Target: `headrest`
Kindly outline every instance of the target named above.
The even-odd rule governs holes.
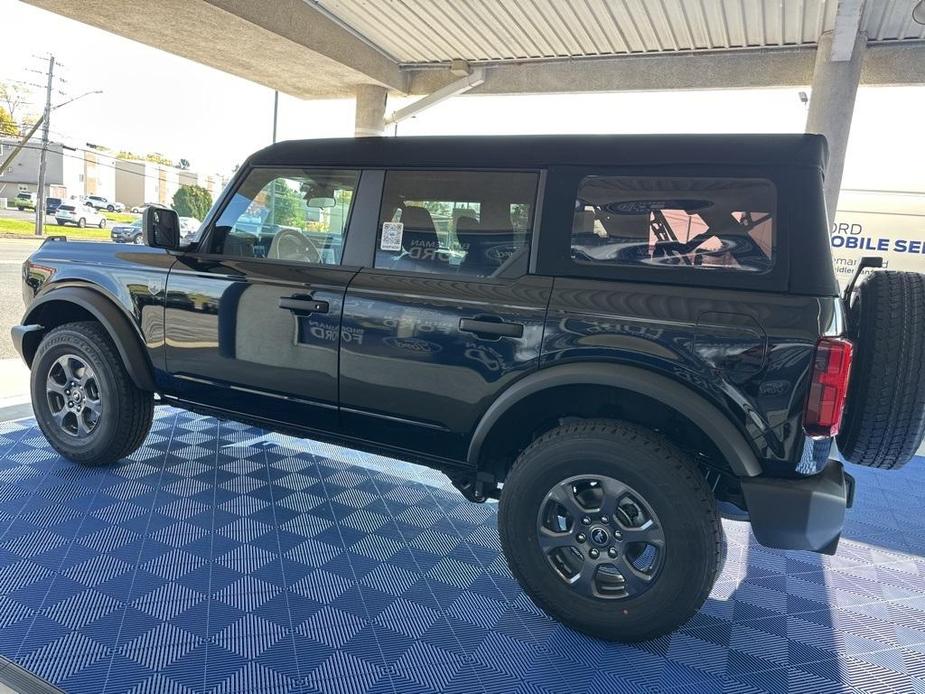
[[[401,220],[405,230],[428,231],[435,231],[435,226],[430,212],[426,208],[417,206],[407,206],[402,209]]]
[[[593,233],[594,228],[595,214],[593,210],[577,210],[574,216],[573,227],[573,233],[582,234],[588,234]]]
[[[456,230],[457,232],[477,231],[480,227],[480,223],[474,216],[465,215],[457,218],[456,223]]]

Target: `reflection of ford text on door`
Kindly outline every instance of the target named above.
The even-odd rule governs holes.
[[[341,353],[341,416],[346,433],[400,448],[459,460],[466,456],[467,441],[479,417],[506,387],[537,366],[551,279],[526,275],[538,174],[522,172],[405,172],[388,172],[384,189],[374,268],[362,270],[351,282],[345,301]]]
[[[181,256],[169,279],[166,318],[168,368],[187,398],[217,407],[256,412],[270,419],[329,430],[337,429],[338,381],[338,356],[341,310],[346,287],[357,268],[339,267],[344,231],[358,174],[351,171],[289,171],[257,169],[250,173],[221,214],[205,241],[207,253]]]

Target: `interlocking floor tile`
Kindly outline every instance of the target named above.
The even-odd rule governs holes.
[[[545,616],[521,591],[506,567],[496,533],[496,506],[468,504],[439,473],[412,465],[160,407],[147,442],[128,459],[108,469],[79,468],[57,457],[31,420],[0,423],[0,653],[69,692],[155,694],[230,693],[421,694],[442,692],[538,694],[850,692],[925,693],[925,461],[917,460],[898,473],[853,468],[859,489],[836,557],[770,550],[757,545],[745,524],[725,523],[730,548],[726,566],[703,610],[678,632],[651,642],[629,646],[605,643],[572,632]]]

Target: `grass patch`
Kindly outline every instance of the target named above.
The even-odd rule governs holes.
[[[119,223],[130,223],[139,218],[140,215],[126,212],[121,213],[115,212],[102,211],[103,216],[109,221]]]
[[[59,226],[53,223],[45,224],[45,235],[63,235],[76,240],[107,240],[111,237],[108,229],[90,228],[81,229],[73,226]],[[0,218],[0,235],[24,238],[35,238],[35,224],[30,220],[24,220],[5,218]]]
[[[0,231],[9,232],[30,233],[34,233],[35,227],[34,222],[30,220],[24,220],[0,217]]]

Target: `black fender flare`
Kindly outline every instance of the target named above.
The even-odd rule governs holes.
[[[42,306],[52,302],[62,302],[71,303],[89,312],[108,332],[129,374],[136,386],[143,390],[152,391],[156,390],[153,374],[153,369],[139,333],[125,312],[111,299],[101,292],[88,287],[69,286],[51,290],[41,296],[30,305],[22,321],[24,326],[41,325],[41,321],[37,320]],[[22,356],[31,369],[32,360],[44,330],[34,330],[27,333],[23,345]]]
[[[762,467],[754,451],[744,436],[717,407],[688,387],[662,375],[641,368],[610,363],[572,363],[540,369],[514,383],[490,406],[478,423],[469,446],[467,460],[470,465],[478,466],[482,446],[494,426],[509,409],[531,395],[550,388],[571,385],[603,385],[639,393],[662,403],[669,408],[680,411],[711,439],[729,463],[734,473],[741,478],[761,475]]]

